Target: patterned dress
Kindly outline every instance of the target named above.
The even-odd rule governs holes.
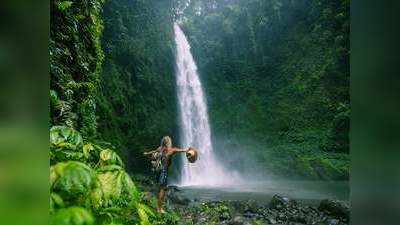
[[[158,181],[160,186],[163,187],[167,187],[168,179],[168,165],[167,152],[163,150],[161,152],[161,170],[160,172]]]

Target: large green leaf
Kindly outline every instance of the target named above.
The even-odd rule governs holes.
[[[111,165],[102,167],[97,170],[97,179],[100,185],[91,193],[93,204],[95,208],[104,207],[110,207],[115,206],[126,207],[139,200],[139,193],[137,189],[129,175],[124,171],[122,167],[115,165]]]
[[[50,130],[50,158],[52,163],[63,161],[84,161],[88,158],[83,149],[82,150],[83,141],[82,137],[80,133],[71,128],[64,126],[53,126]]]
[[[50,144],[52,148],[65,148],[76,149],[80,147],[82,147],[83,141],[82,137],[79,132],[71,128],[64,126],[53,126],[50,130]]]
[[[94,220],[93,217],[90,212],[83,208],[79,207],[69,207],[71,208],[66,208],[58,210],[52,217],[51,220],[51,225],[90,225],[94,224]]]
[[[121,159],[118,154],[113,151],[109,149],[105,149],[100,152],[100,163],[102,166],[107,165],[114,165],[114,164],[119,166],[123,166],[123,163]]]
[[[149,220],[149,216],[154,216],[154,213],[148,206],[141,203],[137,203],[135,207],[136,207],[138,215],[140,220],[140,224],[143,225],[149,225],[151,224]]]
[[[58,194],[54,193],[50,193],[50,211],[52,211],[56,208],[61,208],[65,206],[63,201],[61,197]]]
[[[51,189],[59,194],[64,199],[72,200],[74,201],[80,199],[88,194],[95,187],[96,183],[96,177],[94,171],[90,167],[83,163],[74,161],[65,162],[59,163],[55,165],[50,168],[50,181]]]

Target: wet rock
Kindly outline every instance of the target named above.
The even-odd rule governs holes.
[[[331,215],[335,217],[343,218],[348,219],[350,213],[349,206],[342,202],[338,201],[325,199],[321,201],[319,206],[318,209],[319,210],[326,213],[326,214]]]
[[[181,193],[181,191],[176,187],[172,186],[168,188],[168,198],[173,204],[184,205],[188,205],[191,201]]]
[[[289,200],[288,198],[277,195],[274,195],[271,200],[269,204],[269,207],[272,209],[276,209],[280,210],[289,205]]]
[[[287,219],[284,213],[279,213],[279,215],[277,217],[278,220],[281,221],[286,221]]]
[[[268,223],[272,224],[276,224],[278,222],[273,218],[267,218],[266,221],[267,219]]]
[[[230,221],[229,225],[251,225],[249,221],[247,221],[244,217],[240,216],[236,216]]]
[[[208,217],[206,215],[202,214],[201,213],[197,219],[197,223],[204,223],[208,221]]]
[[[258,213],[259,209],[260,209],[260,205],[255,202],[255,201],[250,200],[248,201],[234,201],[233,200],[232,205],[235,210],[236,211],[242,214],[245,213],[251,213],[255,214]]]
[[[250,213],[257,214],[260,208],[259,204],[258,204],[254,201],[247,201],[245,205],[245,212]]]
[[[290,221],[298,223],[306,224],[307,221],[306,220],[305,216],[304,216],[300,214],[301,215],[293,215],[288,218],[289,220]]]
[[[257,213],[247,212],[246,211],[243,215],[244,217],[249,218],[258,218],[263,217]]]
[[[180,192],[181,191],[177,186],[173,185],[169,185],[168,187],[168,191],[171,192]]]
[[[335,219],[331,219],[329,220],[328,221],[328,225],[338,225],[339,224],[339,220]]]

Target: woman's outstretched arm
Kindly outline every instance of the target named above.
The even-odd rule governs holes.
[[[173,149],[173,153],[181,153],[186,152],[190,149],[189,148],[187,149],[173,148],[172,151]]]
[[[155,150],[150,151],[146,152],[143,152],[143,155],[149,155],[159,151],[160,149],[160,147],[159,147]]]

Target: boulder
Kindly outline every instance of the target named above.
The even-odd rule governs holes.
[[[329,215],[333,216],[337,218],[342,218],[349,219],[350,212],[349,207],[348,205],[342,202],[334,200],[325,199],[320,202],[318,209],[319,210]]]
[[[271,224],[276,224],[277,222],[274,218],[270,217],[265,220],[269,221],[267,222]]]
[[[331,219],[328,221],[328,225],[339,225],[339,220],[335,219]]]
[[[269,208],[273,209],[277,209],[279,210],[283,208],[288,206],[290,201],[288,198],[277,195],[274,195],[271,200],[269,204]]]
[[[182,205],[186,206],[187,205],[191,202],[191,200],[184,196],[182,192],[178,188],[174,186],[170,186],[169,188],[168,186],[168,195],[167,195],[169,200],[174,204]]]
[[[236,210],[241,213],[246,213],[257,214],[259,211],[261,207],[260,205],[253,200],[247,200],[249,201],[235,202],[233,205]]]
[[[306,218],[304,215],[300,214],[294,214],[296,215],[292,215],[289,217],[289,221],[290,221],[298,223],[305,224],[307,223]]]
[[[236,216],[230,221],[229,225],[251,225],[249,221],[247,221],[244,217],[240,216]]]

